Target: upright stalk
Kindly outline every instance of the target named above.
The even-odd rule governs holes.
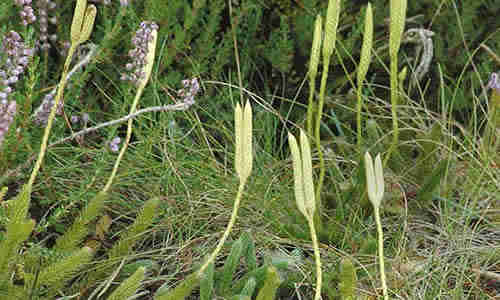
[[[76,45],[72,44],[68,52],[68,55],[65,62],[63,70],[62,77],[58,86],[57,93],[52,107],[48,118],[47,123],[42,140],[40,151],[34,167],[30,176],[28,183],[29,186],[32,186],[42,164],[47,148],[48,140],[55,116],[57,108],[63,97],[64,89],[67,82],[67,76],[72,57],[76,49]]]
[[[375,221],[376,221],[378,241],[378,249],[379,253],[378,254],[380,274],[383,292],[384,300],[388,300],[388,290],[386,280],[385,267],[384,258],[383,233],[380,216],[380,210],[378,206],[374,206]]]
[[[320,172],[315,195],[317,207],[315,216],[317,228],[321,228],[321,214],[322,210],[321,199],[320,197],[325,174],[325,163],[322,149],[321,148],[321,139],[320,135],[321,121],[323,109],[326,86],[326,82],[328,77],[329,66],[331,57],[335,48],[337,28],[339,23],[340,5],[341,0],[330,0],[329,2],[325,24],[325,38],[322,49],[323,65],[322,75],[320,87],[320,92],[316,115],[315,134],[315,139],[320,165]]]
[[[94,5],[87,6],[87,0],[77,0],[71,27],[71,45],[64,65],[62,77],[58,86],[56,97],[49,116],[42,140],[41,149],[27,185],[31,188],[38,173],[44,158],[47,146],[49,134],[54,120],[57,108],[62,99],[65,86],[68,80],[67,76],[72,57],[78,46],[88,40],[92,31],[97,11]]]
[[[386,165],[392,153],[397,150],[399,138],[399,132],[397,114],[398,96],[399,98],[398,87],[398,54],[404,29],[406,16],[407,0],[390,0],[390,12],[391,16],[390,21],[390,38],[389,42],[390,62],[390,78],[391,100],[391,107],[393,126],[393,139],[387,154],[384,160],[384,165]]]
[[[392,138],[393,136],[392,142],[385,157],[384,162],[384,166],[386,165],[391,155],[395,151],[397,151],[397,147],[399,139],[399,129],[397,112],[398,100],[399,95],[398,92],[398,75],[397,77],[398,70],[397,65],[398,67],[398,61],[397,56],[391,57],[390,68],[390,83],[391,105],[391,111],[393,127],[393,133]]]
[[[199,270],[198,272],[198,276],[202,276],[203,273],[210,263],[212,263],[222,248],[230,233],[235,223],[238,214],[238,210],[240,205],[241,197],[244,190],[245,182],[240,182],[236,198],[233,207],[233,209],[230,220],[227,226],[221,239],[220,239],[216,248],[211,254]]]
[[[316,271],[316,276],[317,278],[316,283],[315,300],[320,300],[321,298],[322,276],[320,252],[319,251],[319,244],[317,238],[316,231],[313,218],[308,218],[308,222],[311,234],[314,252],[315,257]]]
[[[307,132],[309,136],[313,136],[313,117],[314,107],[315,85],[316,87],[315,79],[316,79],[320,56],[320,49],[322,37],[322,19],[320,15],[317,15],[315,23],[315,27],[311,52],[308,75],[309,75],[309,88],[310,86],[309,95],[307,113]]]
[[[366,9],[364,29],[364,34],[360,60],[357,73],[357,129],[357,139],[358,151],[362,154],[362,148],[361,150],[362,142],[361,112],[362,108],[362,85],[369,67],[371,60],[371,53],[373,34],[373,21],[371,5],[369,2]]]

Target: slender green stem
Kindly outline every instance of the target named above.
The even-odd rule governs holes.
[[[212,263],[222,248],[231,231],[231,230],[235,223],[237,216],[241,198],[244,188],[246,181],[246,177],[240,181],[240,182],[236,198],[234,203],[233,210],[230,220],[223,235],[214,251],[209,257],[198,271],[198,276],[201,276],[210,263]]]
[[[374,207],[375,219],[377,228],[378,236],[378,252],[379,264],[381,280],[383,292],[384,300],[388,300],[388,291],[387,287],[385,270],[384,259],[383,233],[380,217],[380,212],[379,207],[375,206]]]
[[[323,154],[321,147],[321,141],[320,132],[322,113],[323,109],[328,71],[330,58],[325,56],[324,61],[320,89],[319,101],[317,106],[315,130],[315,139],[320,165],[320,174],[318,179],[316,193],[315,192],[316,204],[316,212],[317,216],[316,221],[316,225],[321,229],[321,219],[320,217],[322,212],[321,199],[321,192],[325,174],[325,164]]]
[[[313,122],[314,102],[315,84],[314,82],[310,82],[310,87],[308,103],[307,112],[307,132],[309,136],[312,136],[313,132]]]
[[[316,289],[315,296],[314,300],[320,300],[321,298],[322,278],[321,261],[320,257],[319,246],[316,234],[316,232],[314,224],[314,220],[313,216],[309,216],[311,217],[307,217],[308,222],[312,239],[313,247],[315,256],[316,268]]]
[[[486,128],[484,132],[483,140],[484,148],[487,156],[493,155],[498,152],[497,147],[500,139],[496,137],[497,135],[496,133],[499,128],[500,130],[500,94],[494,90],[491,95],[491,99],[489,103],[488,119]]]
[[[58,106],[63,96],[64,90],[67,80],[67,75],[73,54],[78,46],[77,44],[72,43],[67,56],[64,66],[62,76],[60,81],[55,99],[48,119],[46,128],[45,129],[39,154],[33,170],[31,174],[30,178],[28,182],[28,186],[32,186],[42,164],[45,154],[47,147],[49,135],[51,130],[57,109],[57,105]]]
[[[357,91],[357,138],[358,151],[361,153],[362,153],[361,144],[362,146],[362,141],[361,122],[361,115],[362,103],[361,86],[358,86]]]
[[[120,163],[123,156],[126,151],[131,137],[132,132],[132,128],[133,118],[128,120],[127,131],[125,141],[115,162],[114,167],[110,176],[104,188],[103,189],[103,193],[108,191],[117,172]],[[138,88],[134,101],[130,110],[130,114],[135,113],[138,102],[141,96],[145,86],[145,84],[141,84]]]
[[[391,155],[395,151],[397,151],[397,147],[399,138],[399,132],[397,115],[398,97],[399,96],[398,91],[398,76],[397,65],[398,63],[397,56],[391,56],[390,66],[391,70],[390,75],[391,100],[391,107],[393,126],[393,139],[387,154],[384,160],[384,167],[385,167]]]

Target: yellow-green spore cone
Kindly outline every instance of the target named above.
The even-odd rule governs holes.
[[[358,68],[357,75],[357,96],[358,100],[357,107],[357,139],[359,148],[361,145],[362,140],[361,123],[362,96],[362,85],[367,73],[369,66],[371,62],[371,52],[373,40],[373,18],[371,5],[369,2],[366,11],[364,29],[363,43],[362,45],[360,61]]]
[[[390,56],[392,57],[396,56],[399,50],[401,42],[401,38],[404,30],[406,17],[407,1],[405,0],[390,0],[390,39],[389,43],[390,49]]]

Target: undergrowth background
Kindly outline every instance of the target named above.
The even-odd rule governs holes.
[[[148,266],[148,276],[142,288],[153,293],[161,286],[173,286],[191,272],[215,244],[229,217],[238,184],[233,171],[234,152],[233,109],[241,93],[251,100],[254,110],[254,167],[229,246],[242,232],[248,232],[256,244],[258,258],[289,259],[296,266],[284,275],[277,299],[312,299],[313,265],[308,226],[298,211],[293,197],[293,177],[286,133],[305,126],[307,98],[306,76],[316,14],[325,14],[327,1],[233,1],[232,16],[226,0],[131,1],[125,8],[115,1],[108,5],[100,2],[91,41],[99,46],[97,55],[83,71],[74,76],[65,92],[63,116],[58,116],[50,140],[55,142],[75,131],[126,115],[133,93],[130,84],[121,80],[131,45],[130,40],[140,21],[151,20],[159,25],[156,62],[150,82],[140,101],[141,108],[176,103],[181,79],[198,77],[203,91],[187,112],[157,112],[140,115],[135,122],[131,145],[124,158],[104,212],[84,244],[101,243],[98,255],[106,253],[146,200],[157,196],[161,201],[152,227],[142,236],[120,278],[126,278],[140,264]],[[500,4],[498,0],[473,1],[424,0],[409,2],[406,28],[424,28],[434,31],[434,59],[429,72],[414,90],[407,90],[400,112],[402,160],[392,160],[386,170],[387,191],[383,211],[386,254],[390,266],[389,285],[394,297],[416,299],[491,299],[500,294],[500,209],[498,152],[485,157],[478,145],[487,121],[489,91],[485,89],[490,73],[497,71],[500,65],[482,44],[497,54],[500,47]],[[363,90],[366,140],[361,149],[357,148],[354,85],[363,34],[363,19],[366,1],[343,1],[336,50],[331,63],[321,136],[328,166],[323,192],[323,225],[319,233],[325,276],[324,299],[334,299],[339,281],[339,261],[348,256],[354,263],[358,279],[357,294],[372,297],[378,293],[375,228],[367,198],[359,158],[367,150],[378,152],[386,151],[390,135],[388,31],[389,13],[387,1],[374,0],[374,29],[373,58]],[[33,190],[30,214],[37,226],[20,254],[41,246],[50,249],[58,235],[63,234],[82,208],[104,185],[117,155],[107,145],[114,137],[125,137],[126,125],[107,127],[74,140],[51,147]],[[43,127],[35,125],[30,115],[60,79],[75,1],[55,1],[56,8],[48,12],[58,20],[48,26],[48,33],[56,36],[49,48],[38,51],[12,96],[19,110],[0,148],[1,184],[8,187],[7,199],[15,194],[28,177],[31,157],[39,151]],[[40,35],[40,25],[22,26],[18,8],[13,1],[1,1],[0,12],[1,36],[14,29],[33,45]],[[410,75],[416,64],[415,44],[402,44],[400,69],[406,66]],[[70,294],[79,292],[84,300],[96,282],[77,281],[64,289]],[[238,89],[237,62],[234,55],[232,27],[238,43],[239,63],[244,91]],[[89,115],[88,123],[70,123],[71,116]],[[98,267],[97,263],[84,268],[78,276],[84,277]],[[408,87],[411,76],[407,75],[402,86]]]

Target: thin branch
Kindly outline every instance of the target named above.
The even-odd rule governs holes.
[[[183,111],[188,109],[195,102],[188,101],[180,102],[180,103],[163,106],[158,106],[145,108],[138,111],[134,113],[115,120],[110,121],[82,130],[48,145],[50,147],[69,141],[78,137],[108,126],[110,126],[124,122],[141,114],[149,112],[164,111]],[[23,169],[27,168],[32,162],[36,158],[36,154],[34,154],[28,158],[24,164],[20,165],[14,169],[6,171],[0,179],[0,186],[4,181],[13,176],[19,176]]]
[[[182,102],[176,104],[161,106],[150,107],[143,109],[139,110],[136,112],[115,120],[109,121],[77,132],[69,136],[48,145],[50,146],[48,147],[57,145],[73,139],[77,137],[97,130],[106,127],[121,123],[130,119],[136,117],[141,114],[149,112],[164,111],[181,111],[186,110],[193,104],[191,103]]]

